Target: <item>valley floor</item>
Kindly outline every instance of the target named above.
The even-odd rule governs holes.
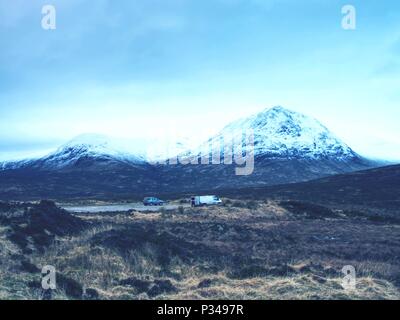
[[[39,224],[23,218],[27,208],[0,207],[3,217],[0,222],[0,299],[241,299],[400,299],[400,222],[394,221],[376,220],[359,212],[329,209],[311,204],[291,201],[250,201],[225,199],[225,205],[220,207],[198,208],[180,207],[169,210],[163,209],[159,212],[146,212],[134,211],[98,213],[76,213],[65,221],[66,231],[56,229],[45,215]],[[40,268],[45,265],[53,265],[57,271],[57,289],[50,294],[40,288]],[[345,290],[342,285],[344,275],[341,271],[346,264],[356,268],[356,286],[354,290]],[[44,203],[34,210],[49,212],[60,210],[50,203]],[[61,210],[59,215],[71,215]]]

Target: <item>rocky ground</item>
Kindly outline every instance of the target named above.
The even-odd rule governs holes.
[[[180,208],[158,212],[144,212],[134,211],[84,214],[71,214],[48,201],[37,203],[0,203],[0,299],[400,299],[400,223],[397,219],[374,216],[360,211],[337,210],[299,201],[261,200],[257,201],[224,199],[224,206],[204,208]],[[57,289],[50,292],[41,290],[41,267],[52,264],[57,270]],[[341,270],[344,265],[353,265],[357,273],[356,290],[345,290],[341,285],[343,277]]]

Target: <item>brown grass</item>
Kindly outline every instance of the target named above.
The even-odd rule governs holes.
[[[269,200],[239,204],[232,200],[225,206],[208,208],[188,208],[171,212],[149,213],[132,212],[128,214],[79,214],[81,218],[90,223],[90,227],[78,236],[57,238],[55,243],[42,253],[35,252],[28,256],[23,256],[20,249],[7,238],[7,226],[0,227],[0,299],[42,299],[42,292],[28,288],[28,282],[39,280],[41,275],[18,270],[19,259],[26,259],[39,268],[44,265],[54,265],[59,273],[77,281],[85,288],[97,290],[100,299],[316,299],[400,299],[399,286],[400,272],[398,268],[400,226],[357,221],[346,217],[342,219],[302,219],[273,201]],[[168,280],[175,290],[165,291],[152,296],[149,290],[141,290],[139,286],[120,284],[123,279],[136,279],[152,287],[160,280]],[[355,291],[345,291],[341,285],[341,267],[347,264],[353,264],[357,270],[357,286]],[[61,288],[53,294],[53,299],[66,299],[70,298]],[[121,250],[121,244],[134,243]]]

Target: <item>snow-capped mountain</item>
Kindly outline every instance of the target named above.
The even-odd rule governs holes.
[[[13,169],[32,165],[45,169],[59,169],[76,165],[86,161],[119,162],[132,165],[160,162],[180,155],[182,158],[202,154],[206,151],[211,152],[210,146],[219,144],[223,154],[223,145],[229,143],[233,144],[233,149],[237,148],[237,142],[250,133],[254,135],[254,144],[242,143],[243,151],[249,152],[254,150],[255,157],[281,158],[288,159],[313,159],[332,158],[336,160],[347,160],[359,157],[356,153],[317,120],[281,107],[275,107],[246,118],[240,119],[227,125],[219,133],[197,148],[192,147],[189,139],[180,139],[179,141],[146,139],[119,139],[97,134],[81,134],[60,147],[55,151],[42,158],[0,164],[0,170]]]
[[[16,161],[0,162],[0,170],[10,170],[27,167],[34,167],[46,170],[54,170],[77,166],[100,163],[104,165],[112,163],[119,163],[129,165],[143,165],[153,163],[161,162],[166,159],[173,157],[189,149],[190,141],[186,138],[182,138],[177,141],[157,139],[123,139],[97,134],[90,134],[88,133],[77,136],[60,147],[56,150],[42,157]]]
[[[354,151],[319,122],[317,120],[299,113],[277,106],[244,119],[240,119],[226,126],[215,136],[210,139],[197,150],[191,151],[195,154],[200,153],[210,145],[226,144],[230,142],[234,147],[243,140],[245,141],[242,145],[244,151],[249,152],[251,147],[254,151],[254,156],[266,156],[270,158],[297,158],[310,159],[333,158],[337,160],[348,160],[359,156]],[[251,133],[254,137],[254,144],[250,146],[248,138]]]
[[[226,157],[245,152],[251,155],[254,151],[254,169],[251,174],[244,177],[235,177],[235,165],[182,165],[177,167],[169,166],[164,167],[165,175],[173,183],[188,191],[195,189],[205,190],[214,189],[230,189],[291,183],[310,180],[331,175],[361,170],[381,165],[379,163],[368,160],[359,155],[316,120],[306,116],[281,107],[274,107],[252,116],[233,122],[225,127],[216,135],[205,142],[198,148],[193,149],[188,153],[181,154],[179,158],[196,163],[200,157],[208,159],[213,155],[220,153],[220,161],[225,162]],[[249,134],[254,136],[253,143],[249,138]],[[225,152],[230,149],[228,156]],[[231,164],[236,162],[230,159]]]
[[[174,158],[181,154],[188,153],[193,147],[193,143],[191,139],[187,137],[165,137],[164,139],[150,140],[147,141],[143,149],[143,153],[145,158],[148,163],[154,164],[158,163],[162,163],[169,159]]]
[[[41,167],[51,169],[62,168],[78,164],[84,160],[115,161],[130,164],[141,164],[146,161],[143,153],[137,145],[120,139],[111,138],[103,135],[95,134],[83,134],[76,137],[60,147],[54,152],[40,159]]]
[[[94,134],[87,134],[76,137],[53,152],[42,158],[3,164],[0,173],[0,198],[26,197],[28,195],[39,198],[48,197],[112,197],[116,195],[127,197],[132,194],[175,193],[227,189],[249,188],[298,182],[380,166],[381,164],[361,157],[320,123],[314,119],[281,107],[276,107],[234,122],[228,125],[198,148],[188,148],[190,141],[156,140],[149,139],[131,140],[122,140]],[[241,142],[242,134],[254,133],[254,169],[249,176],[236,176],[235,169],[240,165],[224,165],[203,164],[199,165],[170,164],[164,165],[154,163],[178,155],[180,159],[190,156],[195,158],[218,141],[222,152],[221,141],[225,143],[230,139]],[[253,146],[241,143],[247,153],[253,150]]]

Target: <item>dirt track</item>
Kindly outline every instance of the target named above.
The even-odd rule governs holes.
[[[61,207],[71,212],[85,213],[86,212],[90,213],[113,212],[120,212],[132,210],[143,211],[158,211],[162,208],[169,210],[175,210],[180,206],[187,207],[190,205],[186,204],[168,204],[161,206],[145,206],[139,202],[134,203],[115,204],[99,205],[88,205],[68,206],[66,205]]]

